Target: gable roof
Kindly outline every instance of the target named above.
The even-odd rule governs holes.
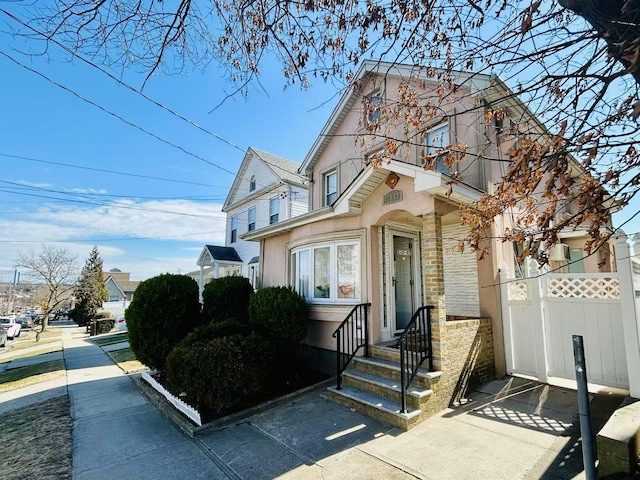
[[[120,290],[123,295],[127,292],[134,292],[140,283],[139,281],[119,280],[115,277],[113,275],[109,275],[105,280],[105,284],[111,282]],[[127,279],[129,275],[127,272]]]
[[[262,193],[266,190],[276,187],[282,182],[293,184],[306,187],[303,176],[297,173],[301,164],[294,161],[252,147],[248,147],[242,162],[223,205],[222,211],[226,212],[235,202],[234,200],[243,180],[249,180],[245,178],[246,170],[253,159],[257,159],[265,164],[268,169],[280,180],[269,185],[262,185],[249,195],[243,198],[243,201]]]
[[[206,254],[210,259],[211,262],[222,262],[227,263],[242,264],[242,260],[236,251],[234,247],[207,245],[205,246],[199,257],[197,264],[200,265],[211,265],[204,258]]]
[[[316,161],[321,155],[356,102],[363,98],[363,93],[356,88],[349,86],[343,94],[303,162],[299,170],[302,174],[309,175]],[[391,76],[405,79],[418,78],[427,81],[437,81],[426,75],[427,69],[410,65],[372,60],[365,60],[355,74],[353,82],[361,81],[371,75]],[[459,86],[463,84],[470,87],[473,93],[479,91],[489,86],[492,76],[470,72],[455,71],[451,72]]]

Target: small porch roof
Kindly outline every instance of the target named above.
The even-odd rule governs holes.
[[[233,247],[206,245],[198,258],[197,265],[202,266],[210,266],[215,264],[224,265],[240,265],[244,264],[236,251]]]
[[[245,240],[257,240],[280,234],[309,223],[339,216],[349,216],[362,214],[362,204],[376,188],[383,182],[391,171],[414,179],[414,192],[425,192],[447,198],[462,203],[468,204],[478,200],[482,194],[478,189],[461,183],[449,185],[449,177],[442,173],[424,169],[420,166],[393,160],[383,167],[375,169],[370,165],[361,171],[342,194],[332,205],[244,234],[239,237]]]

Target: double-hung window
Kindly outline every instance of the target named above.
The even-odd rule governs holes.
[[[342,241],[310,245],[298,248],[291,252],[291,284],[297,292],[304,296],[311,303],[353,303],[359,301],[361,293],[360,241]]]
[[[332,205],[337,198],[337,169],[325,174],[323,178],[324,186],[324,196],[323,200],[324,206]]]
[[[374,124],[380,122],[381,113],[381,109],[382,95],[381,91],[377,91],[367,96],[365,102],[365,110],[366,114],[365,116],[366,124]]]
[[[444,149],[450,146],[450,130],[448,122],[446,122],[436,126],[428,132],[427,131],[425,146],[425,153],[428,157],[437,155],[436,171],[448,174],[452,171],[445,166],[444,158],[449,154],[449,151]]]
[[[278,197],[274,197],[269,200],[269,206],[270,224],[274,224],[278,222],[279,220],[279,199]]]
[[[255,206],[248,209],[248,231],[254,231],[256,227],[256,208]]]
[[[235,215],[231,217],[230,242],[231,243],[235,243],[237,240],[237,216]]]

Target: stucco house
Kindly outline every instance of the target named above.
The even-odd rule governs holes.
[[[134,295],[136,289],[140,282],[130,280],[130,273],[122,272],[117,269],[113,269],[107,272],[103,272],[103,276],[105,279],[105,284],[109,297],[108,302],[122,302],[120,301],[130,302]]]
[[[208,280],[218,277],[228,275],[242,275],[248,277],[255,289],[259,287],[259,272],[260,242],[243,240],[242,235],[268,226],[277,224],[307,212],[308,206],[308,189],[305,176],[298,173],[299,163],[259,150],[253,147],[248,147],[238,172],[225,201],[222,210],[227,214],[224,246],[205,245],[196,263],[200,268],[198,280],[201,293]]]
[[[338,349],[338,365],[361,344],[372,359],[361,358],[362,348],[352,362],[360,365],[360,374],[347,369],[341,376],[345,386],[331,391],[336,400],[405,428],[445,407],[472,383],[506,374],[499,282],[500,268],[518,269],[517,246],[500,242],[495,236],[511,223],[508,217],[498,219],[486,242],[484,254],[456,248],[466,232],[461,222],[461,205],[475,201],[501,178],[503,164],[490,159],[507,158],[506,152],[517,140],[517,135],[488,120],[486,111],[499,108],[509,113],[503,121],[527,122],[529,130],[545,135],[546,129],[501,81],[491,76],[458,72],[454,77],[457,87],[441,105],[442,113],[408,155],[397,155],[375,167],[370,160],[375,153],[385,149],[384,135],[374,145],[354,141],[354,134],[362,133],[369,122],[386,122],[374,105],[395,101],[401,82],[410,82],[424,99],[442,97],[438,79],[410,66],[365,61],[355,76],[358,87],[346,90],[298,171],[309,180],[309,213],[247,230],[237,235],[242,242],[260,242],[260,285],[291,285],[308,300],[310,315],[307,342],[313,349],[317,364],[335,370]],[[428,335],[424,347],[407,349],[422,352],[430,368],[413,371],[421,390],[414,406],[408,409],[395,403],[386,407],[388,399],[398,399],[398,370],[387,363],[400,361],[396,343],[408,325],[430,315],[430,329],[415,327],[409,335],[414,343]],[[439,160],[435,171],[423,168],[424,153],[444,154],[450,144],[468,144],[467,156],[455,166],[461,181],[450,186],[450,170]],[[585,231],[566,235],[567,247],[558,247],[551,260],[561,266],[578,254]],[[598,258],[584,258],[579,268],[589,271],[610,271],[612,263],[607,245]],[[247,205],[232,192],[226,205]],[[401,135],[401,125],[385,135]],[[346,337],[352,343],[342,347]]]

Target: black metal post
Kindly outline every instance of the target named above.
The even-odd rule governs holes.
[[[573,347],[577,386],[579,421],[582,440],[582,451],[586,480],[597,480],[597,474],[595,464],[595,445],[592,428],[589,398],[587,383],[587,376],[583,342],[583,337],[579,335],[572,335]]]
[[[337,333],[337,361],[336,365],[337,367],[336,371],[337,375],[337,390],[341,390],[341,350],[340,339],[341,341],[340,334],[340,330],[339,330],[335,333]]]
[[[364,328],[365,350],[365,357],[368,358],[369,356],[369,344],[368,323],[368,306],[371,304],[369,303],[364,306],[363,305],[364,313]]]

